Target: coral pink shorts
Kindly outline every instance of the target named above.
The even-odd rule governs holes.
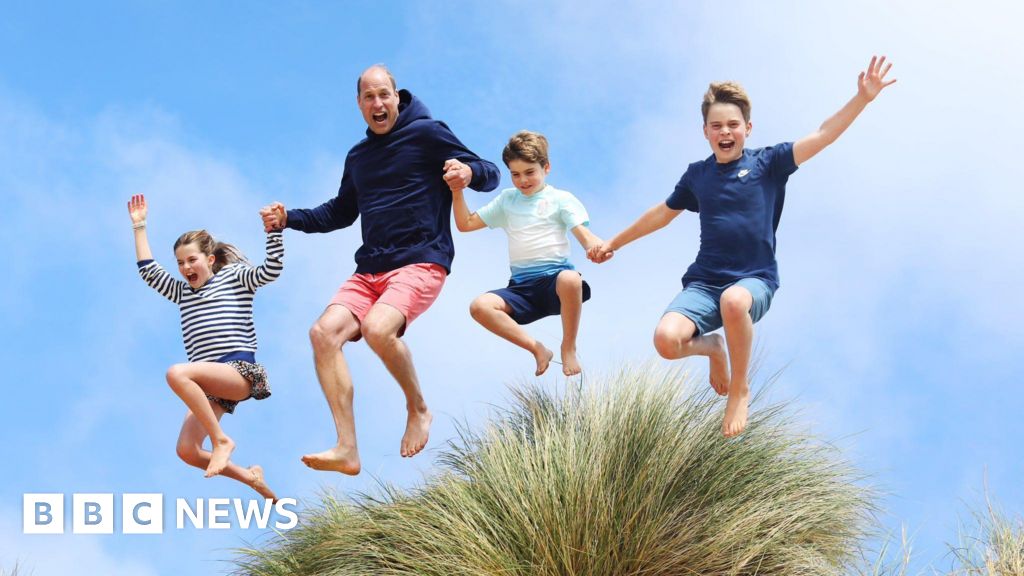
[[[399,335],[420,315],[428,309],[439,295],[448,275],[444,268],[436,264],[412,264],[391,271],[373,274],[355,274],[342,285],[332,299],[330,303],[345,306],[361,323],[375,303],[384,303],[398,310],[405,318],[405,325]]]

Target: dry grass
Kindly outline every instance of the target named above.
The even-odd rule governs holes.
[[[720,433],[722,402],[706,391],[708,387],[681,372],[630,368],[603,382],[556,394],[531,384],[514,390],[514,403],[479,432],[466,431],[442,453],[442,471],[416,490],[406,492],[384,486],[376,496],[363,495],[344,502],[328,495],[317,508],[305,512],[301,526],[276,538],[266,549],[245,549],[236,561],[240,573],[259,575],[605,575],[609,576],[674,575],[822,575],[850,573],[871,523],[872,494],[857,483],[857,474],[832,447],[793,431],[786,406],[755,406],[748,431],[738,440],[724,440]]]

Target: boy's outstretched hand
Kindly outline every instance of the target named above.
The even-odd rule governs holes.
[[[599,264],[608,261],[614,255],[614,251],[609,248],[607,242],[603,242],[588,249],[587,254],[588,259],[595,263]]]
[[[862,71],[859,75],[858,80],[858,94],[865,98],[869,102],[874,100],[877,95],[886,87],[896,82],[897,79],[885,80],[885,77],[889,71],[892,65],[891,63],[886,64],[886,58],[884,55],[879,57],[873,55],[866,71]]]

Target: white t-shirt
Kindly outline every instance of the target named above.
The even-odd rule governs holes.
[[[528,197],[515,188],[505,189],[489,203],[477,211],[478,215],[489,228],[503,228],[509,236],[509,256],[512,280],[518,282],[574,268],[569,261],[570,247],[567,232],[576,226],[589,224],[589,217],[582,203],[571,193],[548,186]]]

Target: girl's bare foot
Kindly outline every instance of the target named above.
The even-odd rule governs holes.
[[[301,459],[304,464],[313,469],[324,471],[334,471],[353,476],[359,474],[361,468],[361,464],[357,448],[355,446],[349,447],[338,446],[319,453],[304,455]]]
[[[432,422],[432,414],[425,407],[422,411],[418,410],[410,410],[408,415],[407,426],[405,433],[402,439],[400,452],[403,457],[412,457],[421,451],[425,446],[428,440],[430,426]]]
[[[577,358],[575,349],[567,349],[563,347],[561,351],[562,367],[564,376],[573,376],[581,373],[582,369]]]
[[[725,340],[720,334],[708,334],[701,337],[712,347],[712,352],[709,353],[710,373],[710,384],[717,394],[724,396],[729,393],[730,383],[730,379],[727,350]]]
[[[216,441],[212,441],[213,447],[210,461],[206,469],[205,476],[207,478],[220,474],[228,464],[231,455],[235,447],[235,443],[225,435],[223,439]]]
[[[743,432],[747,424],[749,396],[749,386],[745,383],[734,383],[730,387],[728,399],[722,426],[723,435],[726,437],[733,437],[738,435]]]
[[[542,344],[538,342],[537,345],[538,348],[534,351],[534,355],[537,365],[535,373],[535,376],[541,376],[548,368],[550,363],[553,358],[553,352],[547,348]]]
[[[263,470],[261,466],[257,465],[253,465],[248,469],[251,476],[251,482],[248,484],[263,497],[274,502],[277,500],[276,495],[265,482]]]

